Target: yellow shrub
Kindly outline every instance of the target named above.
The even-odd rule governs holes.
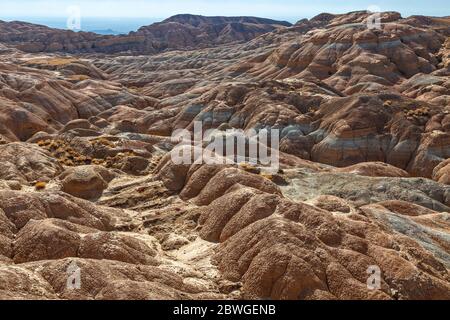
[[[38,190],[42,190],[46,188],[47,184],[47,183],[43,181],[38,181],[40,182],[36,182],[35,185],[35,189]]]
[[[261,171],[260,169],[250,164],[246,163],[240,163],[239,166],[241,169],[247,172],[255,174],[259,174]]]

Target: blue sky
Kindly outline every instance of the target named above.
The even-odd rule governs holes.
[[[163,18],[180,13],[187,13],[209,15],[249,15],[291,20],[298,20],[305,17],[309,18],[321,12],[341,13],[356,10],[363,10],[372,5],[378,6],[382,11],[393,10],[401,12],[405,16],[414,14],[435,15],[450,15],[450,0],[371,0],[367,1],[363,0],[274,0],[194,0],[99,0],[95,1],[89,0],[0,0],[0,19],[12,18],[19,19],[25,17],[63,17],[67,15],[67,7],[73,5],[81,6],[82,17],[89,17],[110,18],[114,17],[133,18]]]

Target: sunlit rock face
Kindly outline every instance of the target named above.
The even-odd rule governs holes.
[[[233,18],[179,15],[123,36],[107,36],[58,30],[20,22],[0,23],[0,299],[408,299],[450,299],[450,91],[449,48],[450,22],[447,18],[416,16],[405,18],[394,12],[381,13],[378,28],[367,28],[371,15],[364,11],[338,15],[324,14],[293,24],[266,19],[246,17]],[[200,122],[203,129],[226,133],[242,130],[279,130],[279,170],[268,172],[263,166],[245,163],[209,164],[175,163],[171,151],[178,147],[171,134],[181,128],[191,133]],[[367,286],[372,267],[380,269],[379,287]],[[188,149],[200,151],[207,141]]]

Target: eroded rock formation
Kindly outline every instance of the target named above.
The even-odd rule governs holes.
[[[450,142],[449,19],[418,16],[403,18],[396,12],[381,13],[381,28],[368,28],[369,13],[363,11],[337,15],[323,14],[295,25],[266,19],[243,17],[233,18],[180,15],[120,37],[57,30],[19,22],[0,22],[0,299],[450,299]],[[280,130],[280,169],[272,173],[257,164],[176,164],[170,155],[178,143],[170,137],[178,129],[192,130],[199,121],[204,130]],[[375,266],[381,270],[381,286],[377,290],[367,285],[369,268]],[[69,281],[74,270],[79,273],[80,286]]]

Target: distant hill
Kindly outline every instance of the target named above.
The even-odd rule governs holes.
[[[113,29],[106,29],[102,30],[89,30],[89,32],[91,32],[102,35],[118,35],[122,34],[121,32],[112,30]]]
[[[97,30],[93,32],[74,32],[67,30],[50,28],[45,26],[22,22],[6,22],[0,21],[0,42],[12,45],[25,52],[58,52],[81,53],[95,52],[110,53],[129,52],[139,54],[150,54],[168,50],[184,50],[202,48],[223,44],[248,41],[265,33],[292,26],[289,22],[253,17],[208,17],[196,15],[183,14],[171,17],[161,22],[142,27],[136,32],[131,32],[127,35],[119,35],[113,30]]]

